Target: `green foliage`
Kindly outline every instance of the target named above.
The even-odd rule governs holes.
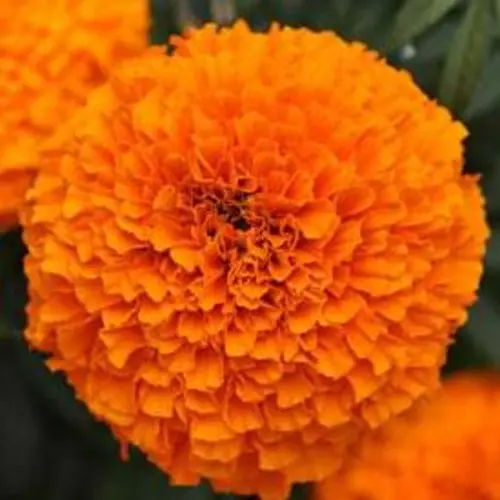
[[[420,35],[439,21],[455,7],[460,4],[462,0],[408,0],[403,4],[396,17],[388,42],[388,50],[400,47],[405,43]]]
[[[497,28],[497,32],[498,30],[500,33],[500,0],[492,0],[492,2],[494,2],[495,15],[495,19]]]
[[[500,0],[159,0],[152,0],[152,43],[165,44],[169,34],[181,31],[185,22],[201,23],[212,19],[226,24],[236,17],[245,17],[255,29],[264,29],[273,21],[319,29],[334,29],[349,39],[359,39],[378,50],[394,64],[410,71],[419,85],[465,120],[471,134],[467,147],[466,170],[482,174],[492,232],[480,302],[471,311],[469,321],[450,352],[446,373],[466,368],[500,367],[500,143],[497,132],[500,128]],[[16,453],[28,463],[34,463],[29,478],[9,484],[19,500],[165,500],[169,499],[188,500],[236,499],[230,495],[215,495],[205,484],[195,488],[176,488],[169,485],[167,479],[135,451],[128,463],[117,459],[118,447],[106,428],[96,423],[60,377],[49,373],[43,364],[43,359],[26,348],[20,333],[24,327],[25,286],[22,270],[23,247],[18,231],[0,235],[0,366],[7,367],[12,375],[9,387],[32,405],[16,407],[19,425],[12,430],[16,435]],[[306,488],[295,488],[292,500],[301,500],[307,497]],[[6,443],[0,445],[0,459],[9,452]],[[26,439],[28,435],[38,437],[38,447]],[[33,422],[28,430],[22,422]]]
[[[451,43],[446,60],[438,94],[442,102],[449,107],[460,113],[465,110],[470,101],[482,72],[488,56],[488,51],[492,38],[490,7],[489,0],[475,0],[470,2]]]

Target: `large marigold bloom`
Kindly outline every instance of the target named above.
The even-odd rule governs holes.
[[[357,452],[348,462],[341,474],[333,476],[315,487],[314,500],[399,500],[403,498],[411,500],[500,500],[500,377],[496,375],[461,375],[445,383],[443,388],[430,403],[426,402],[418,405],[369,436]]]
[[[90,91],[103,82],[109,67],[128,56],[135,55],[147,45],[148,11],[146,0],[103,1],[99,0],[2,0],[0,10],[0,229],[16,223],[27,190],[37,166],[39,149],[46,138],[84,102]]]
[[[94,93],[89,103],[68,128],[67,139],[47,157],[47,168],[29,195],[35,204],[25,222],[31,299],[27,337],[33,346],[51,354],[51,367],[65,370],[79,397],[125,441],[138,445],[179,483],[209,477],[217,488],[243,493],[259,492],[266,499],[283,498],[291,481],[321,480],[340,464],[344,448],[364,427],[375,427],[436,386],[447,346],[475,296],[487,232],[476,178],[461,175],[463,127],[421,93],[407,74],[391,68],[361,45],[347,43],[333,34],[274,27],[268,34],[254,34],[242,23],[218,32],[212,25],[173,40],[174,50],[170,57],[157,49],[116,71],[108,84]]]

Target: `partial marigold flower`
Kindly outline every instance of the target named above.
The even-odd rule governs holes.
[[[455,330],[466,320],[466,307],[475,300],[487,232],[477,178],[461,174],[465,129],[417,88],[407,73],[393,69],[358,43],[349,44],[333,34],[274,27],[266,34],[256,34],[240,23],[220,31],[210,25],[173,40],[174,51],[169,57],[159,48],[115,71],[109,83],[91,95],[88,105],[67,128],[67,139],[46,158],[47,165],[30,194],[33,205],[25,220],[25,237],[30,253],[25,266],[30,279],[29,338],[31,345],[50,354],[50,367],[65,371],[79,396],[124,441],[137,445],[179,484],[207,477],[217,489],[284,499],[291,483],[324,479],[343,462],[345,448],[364,429],[378,426],[438,386],[438,373]]]
[[[447,381],[431,401],[422,402],[368,436],[341,472],[316,485],[313,496],[315,500],[398,500],[405,498],[412,500],[496,500],[500,498],[500,419],[500,376],[496,374],[462,374]]]
[[[43,143],[86,99],[91,90],[104,82],[109,68],[127,57],[136,55],[147,46],[148,14],[148,2],[144,0],[129,0],[104,2],[99,0],[2,0],[0,11],[0,200],[0,229],[9,227],[16,223],[28,188],[38,167],[38,155]]]

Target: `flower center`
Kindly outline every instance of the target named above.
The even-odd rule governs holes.
[[[250,221],[252,219],[251,210],[248,202],[252,193],[239,190],[229,189],[217,186],[195,186],[191,188],[191,202],[193,207],[201,207],[214,214],[222,221],[230,225],[238,231],[244,232],[249,230],[252,225]]]
[[[247,231],[250,227],[250,223],[245,217],[245,212],[244,201],[239,201],[239,193],[236,194],[234,202],[218,202],[214,204],[216,213],[226,222],[232,225],[236,229],[242,231]]]

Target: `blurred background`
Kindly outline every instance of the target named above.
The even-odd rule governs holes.
[[[466,170],[481,173],[492,232],[479,301],[471,312],[469,321],[452,348],[444,370],[445,374],[474,367],[494,367],[500,364],[500,196],[500,0],[161,0],[152,0],[152,44],[165,43],[169,34],[181,32],[184,26],[201,24],[210,20],[220,24],[230,24],[237,18],[245,18],[255,30],[264,30],[274,21],[295,26],[305,26],[316,30],[333,29],[348,39],[358,39],[380,52],[394,65],[408,69],[424,90],[447,106],[466,123],[470,131],[466,152]],[[0,500],[207,500],[236,497],[215,495],[204,485],[197,488],[170,488],[166,478],[134,451],[129,462],[120,462],[117,446],[105,428],[95,423],[82,405],[75,400],[61,377],[48,374],[39,356],[28,351],[21,335],[24,324],[25,287],[21,262],[24,250],[17,231],[0,235]],[[305,490],[301,488],[293,492],[293,499],[304,498]]]

